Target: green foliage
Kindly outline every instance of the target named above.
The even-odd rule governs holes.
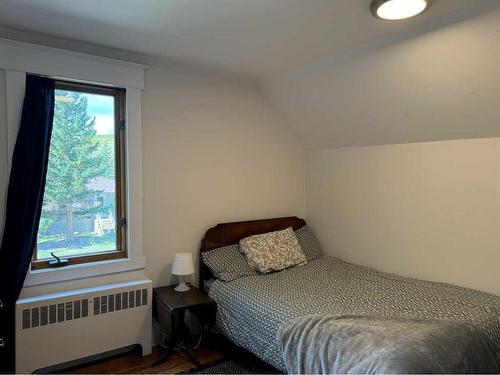
[[[45,217],[51,211],[57,210],[61,214],[66,215],[68,240],[73,239],[73,215],[88,215],[101,209],[96,203],[81,205],[85,200],[98,192],[89,188],[89,182],[96,177],[109,175],[114,166],[112,148],[98,141],[94,127],[95,119],[87,115],[87,97],[76,92],[57,90],[55,103],[54,118],[44,199],[44,210],[41,214]]]
[[[50,225],[51,225],[53,221],[51,218],[44,216],[43,215],[40,219],[39,226],[39,233],[45,233]]]
[[[115,139],[114,135],[110,135],[106,134],[107,135],[97,135],[93,138],[98,142],[100,148],[102,148],[102,152],[109,155],[111,161],[114,153],[114,145]],[[110,179],[115,179],[115,168],[114,163],[110,162],[106,171],[103,176]]]

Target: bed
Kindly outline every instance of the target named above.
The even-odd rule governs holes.
[[[334,316],[362,316],[398,319],[414,319],[459,322],[467,323],[487,338],[496,362],[500,363],[500,298],[486,293],[441,283],[423,281],[380,272],[371,268],[357,265],[332,257],[323,256],[304,265],[265,275],[248,276],[229,282],[216,280],[211,283],[208,293],[218,304],[216,324],[218,330],[236,344],[250,351],[266,362],[283,372],[287,369],[277,336],[284,324],[300,317],[327,314]],[[201,248],[202,252],[237,243],[241,239],[250,235],[263,233],[292,227],[295,231],[305,225],[305,220],[295,217],[220,224],[206,232]],[[214,280],[209,270],[200,259],[200,290],[204,287],[206,280]]]

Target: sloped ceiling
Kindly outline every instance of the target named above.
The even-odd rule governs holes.
[[[493,136],[498,134],[498,99],[500,54],[496,35],[500,35],[499,18],[500,0],[435,0],[430,11],[412,20],[398,23],[381,22],[372,17],[369,11],[370,0],[94,0],[77,1],[57,0],[0,0],[0,35],[5,35],[5,30],[36,35],[40,41],[46,36],[133,52],[121,54],[126,58],[136,53],[184,61],[255,78],[260,81],[264,93],[285,118],[307,148],[337,147]]]
[[[438,29],[404,41],[342,59],[332,56],[268,79],[263,84],[264,92],[276,108],[283,113],[305,147],[310,149],[391,144],[500,136],[500,10]]]

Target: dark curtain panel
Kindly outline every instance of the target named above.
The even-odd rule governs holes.
[[[7,372],[13,372],[15,368],[15,303],[20,294],[31,259],[36,240],[43,198],[54,109],[54,80],[37,76],[27,75],[25,95],[20,126],[14,151],[8,189],[5,225],[3,239],[0,249],[0,296],[3,306],[0,311],[0,336],[3,340],[3,348],[0,341],[0,371]]]

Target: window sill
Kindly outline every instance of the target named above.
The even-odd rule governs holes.
[[[135,257],[89,263],[76,264],[58,268],[48,268],[36,270],[29,270],[24,283],[24,287],[30,287],[40,285],[80,279],[111,274],[141,270],[145,268],[145,257]]]

